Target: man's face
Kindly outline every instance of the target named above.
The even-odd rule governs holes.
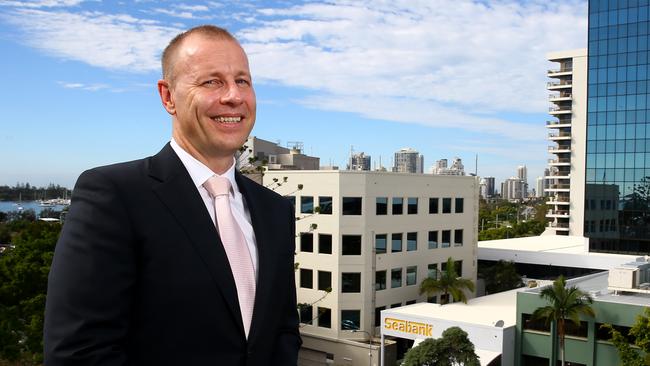
[[[173,136],[182,147],[198,159],[205,162],[212,159],[232,156],[244,143],[254,125],[256,114],[256,100],[246,54],[238,44],[231,40],[221,40],[202,35],[190,35],[179,46],[173,64],[173,80],[167,84],[169,91],[168,104],[163,95],[163,105],[172,116],[173,124]],[[162,96],[164,90],[158,83]]]

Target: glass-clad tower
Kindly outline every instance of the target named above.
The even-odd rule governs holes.
[[[588,98],[584,235],[590,238],[590,251],[620,252],[644,254],[650,254],[650,49],[649,0],[589,0]]]

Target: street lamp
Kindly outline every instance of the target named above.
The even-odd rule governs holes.
[[[351,331],[352,333],[356,333],[360,332],[364,333],[368,336],[369,354],[369,366],[372,366],[372,347],[371,349],[372,343],[372,338],[369,332],[363,330],[357,329],[352,329]]]

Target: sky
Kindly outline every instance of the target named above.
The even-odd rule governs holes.
[[[468,1],[458,0],[200,1],[0,0],[0,186],[26,182],[39,186],[51,183],[72,187],[81,172],[92,167],[149,156],[158,152],[171,136],[171,119],[162,107],[155,84],[160,77],[159,57],[173,35],[198,24],[216,24],[233,32],[249,56],[257,98],[257,123],[251,135],[285,145],[291,142],[302,142],[306,154],[320,157],[322,165],[337,165],[343,169],[352,150],[372,156],[372,165],[391,167],[396,150],[409,146],[424,155],[425,173],[438,159],[462,158],[466,171],[496,177],[497,183],[516,174],[517,165],[527,165],[530,188],[535,187],[535,178],[542,175],[548,158],[545,122],[548,118],[547,69],[557,67],[545,59],[549,52],[587,47],[587,0]]]

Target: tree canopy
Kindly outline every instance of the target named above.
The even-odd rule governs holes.
[[[413,348],[406,353],[403,366],[454,366],[458,365],[471,366],[480,366],[478,357],[475,352],[474,346],[468,337],[467,333],[458,327],[452,327],[447,329],[442,333],[442,337],[437,339],[430,338],[425,340],[417,346]]]
[[[634,348],[630,343],[628,338],[609,324],[604,324],[602,327],[609,329],[612,342],[617,349],[623,366],[650,366],[650,308],[645,308],[643,314],[639,315],[635,324],[629,329],[629,336],[634,339],[633,344],[639,348]]]
[[[449,295],[451,295],[455,301],[461,301],[467,304],[467,298],[464,291],[466,290],[474,292],[475,287],[474,283],[470,280],[458,276],[455,267],[455,262],[452,257],[449,257],[447,261],[445,270],[437,273],[437,278],[432,278],[430,277],[423,280],[420,286],[420,294],[426,293],[428,297],[438,293],[443,294],[441,303],[445,304],[449,302]]]

